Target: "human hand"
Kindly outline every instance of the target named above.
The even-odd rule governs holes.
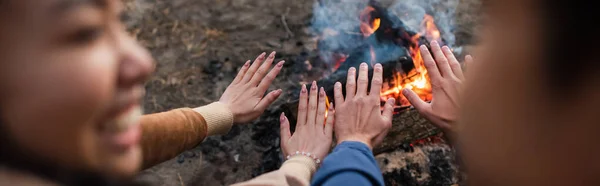
[[[336,137],[338,144],[344,141],[357,141],[365,143],[371,149],[381,143],[391,127],[392,116],[393,112],[393,107],[395,100],[392,98],[387,100],[382,114],[380,102],[380,93],[383,81],[382,77],[383,69],[381,64],[375,64],[370,93],[367,93],[368,81],[368,67],[366,63],[361,63],[358,78],[356,81],[356,69],[352,67],[348,71],[346,87],[346,98],[343,97],[341,83],[337,82],[334,89],[336,110],[335,115],[336,119],[334,124]]]
[[[298,117],[295,131],[292,136],[290,132],[290,123],[286,116],[282,113],[280,118],[281,124],[281,146],[284,156],[291,155],[297,151],[310,153],[320,160],[323,160],[331,148],[334,113],[332,107],[329,108],[328,115],[325,122],[326,98],[326,94],[323,88],[321,88],[318,94],[316,82],[313,82],[311,86],[310,94],[309,96],[305,85],[302,86],[298,109]]]
[[[403,94],[416,109],[423,116],[445,132],[448,135],[453,135],[455,129],[454,124],[458,118],[459,105],[460,101],[460,93],[464,79],[464,75],[461,66],[448,46],[441,47],[435,40],[431,44],[431,48],[434,58],[425,46],[420,47],[421,53],[431,81],[433,98],[430,103],[425,102],[419,98],[419,96],[410,89],[404,89]],[[467,64],[472,63],[473,59],[468,54],[465,58]]]
[[[271,66],[275,56],[275,52],[273,52],[265,59],[266,53],[261,53],[250,66],[250,60],[248,60],[240,70],[238,74],[222,95],[219,102],[226,104],[233,114],[234,123],[243,123],[251,121],[260,116],[264,111],[271,104],[281,95],[282,91],[281,89],[275,90],[263,97],[263,96],[275,78],[283,67],[284,61],[278,62],[274,68],[267,74]]]

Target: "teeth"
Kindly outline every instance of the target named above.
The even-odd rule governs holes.
[[[106,126],[107,131],[114,132],[122,132],[139,123],[139,121],[142,115],[142,111],[141,107],[137,106],[128,112],[123,114],[120,116],[116,118]]]

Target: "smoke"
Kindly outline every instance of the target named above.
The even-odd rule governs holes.
[[[361,46],[366,42],[373,42],[373,40],[367,40],[361,35],[359,30],[361,22],[359,17],[361,13],[369,4],[369,0],[317,0],[313,6],[314,12],[312,22],[312,28],[314,32],[321,36],[319,46],[320,52],[339,51],[350,51]],[[458,4],[458,0],[380,0],[381,7],[388,11],[386,12],[401,19],[392,19],[393,23],[393,27],[398,28],[402,27],[407,30],[417,33],[422,31],[422,24],[423,19],[426,14],[433,16],[436,25],[441,32],[441,36],[445,44],[452,47],[455,43],[455,37],[453,31],[455,24],[454,20],[456,7]],[[387,59],[391,56],[398,56],[393,52],[404,51],[405,49],[390,42],[378,41],[374,47],[376,53],[389,54],[382,56],[378,55],[378,63],[380,59]],[[334,59],[324,59],[330,62]],[[329,57],[326,55],[321,57]]]

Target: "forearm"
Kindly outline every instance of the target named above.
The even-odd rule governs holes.
[[[143,168],[147,168],[168,160],[185,151],[193,148],[200,144],[207,136],[227,133],[233,122],[233,117],[230,111],[223,105],[219,103],[212,103],[212,104],[194,109],[186,108],[175,109],[170,111],[142,116],[141,122],[142,130],[141,146],[143,153]]]
[[[368,183],[367,185],[384,185],[382,175],[371,151],[366,144],[359,142],[341,142],[334,150],[323,162],[320,169],[316,173],[312,181],[312,185],[364,185]]]

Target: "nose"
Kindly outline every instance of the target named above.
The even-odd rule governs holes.
[[[154,62],[151,56],[147,50],[139,45],[136,41],[128,36],[124,37],[121,37],[122,39],[120,43],[121,54],[120,58],[118,82],[119,82],[119,87],[125,88],[145,83],[143,82],[148,79],[148,78],[154,70]]]

